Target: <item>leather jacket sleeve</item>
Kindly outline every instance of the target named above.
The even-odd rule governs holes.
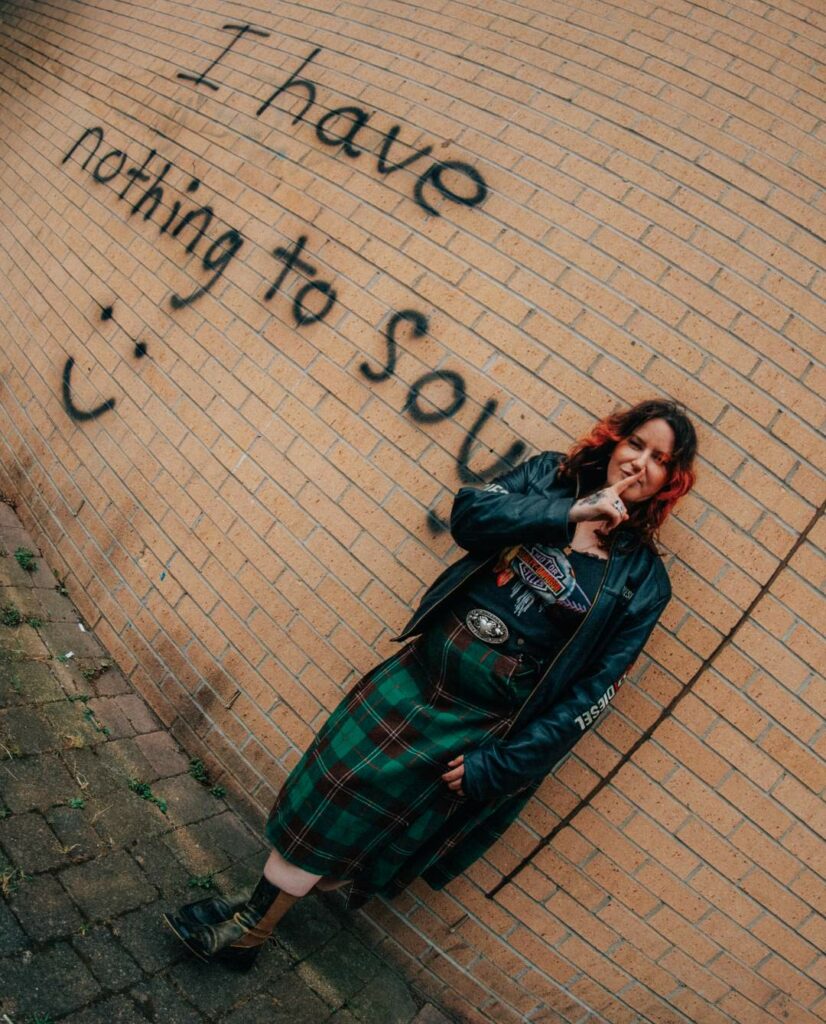
[[[463,487],[458,491],[452,508],[450,525],[452,536],[460,546],[475,554],[484,555],[515,544],[537,542],[560,546],[570,543],[575,526],[568,518],[574,497],[561,488],[554,494],[548,494],[547,482],[556,468],[560,457],[558,453],[545,453],[533,457],[481,488]]]
[[[512,794],[544,777],[596,720],[615,694],[619,681],[641,652],[671,595],[667,593],[644,608],[631,612],[631,606],[625,611],[621,623],[599,658],[599,664],[575,680],[567,693],[544,714],[526,723],[512,736],[466,752],[464,758],[465,773],[463,783],[466,794],[474,800],[485,801]]]

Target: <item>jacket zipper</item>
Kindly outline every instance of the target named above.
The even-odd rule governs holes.
[[[541,675],[539,679],[514,716],[510,725],[500,738],[505,738],[509,735],[520,716],[539,688],[552,671],[557,662],[565,652],[584,626],[597,603],[603,589],[614,553],[614,545],[612,542],[599,586],[591,605],[582,620],[562,648],[554,658],[548,667]]]

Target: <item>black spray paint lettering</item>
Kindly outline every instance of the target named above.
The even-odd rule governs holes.
[[[389,379],[395,371],[398,355],[398,344],[396,340],[396,330],[404,320],[413,324],[413,337],[418,338],[424,336],[428,328],[428,318],[423,314],[413,310],[405,310],[392,314],[384,334],[387,345],[387,357],[385,365],[381,370],[373,370],[365,360],[359,367],[361,373],[371,381],[380,382]]]
[[[75,357],[69,357],[64,365],[62,380],[62,395],[64,407],[70,418],[77,422],[92,421],[115,407],[116,399],[110,398],[90,409],[81,409],[74,403],[72,384],[72,376],[75,365]],[[147,344],[142,341],[136,341],[134,347],[133,353],[138,360],[147,354]],[[113,306],[102,307],[101,321],[109,321],[113,315]]]
[[[435,370],[422,375],[410,386],[402,411],[419,423],[434,423],[456,415],[467,399],[465,380],[456,372],[448,370]],[[520,441],[513,442],[505,453],[484,469],[474,470],[469,466],[474,447],[484,426],[494,415],[498,407],[497,401],[490,397],[485,402],[479,414],[463,440],[457,458],[458,476],[463,483],[483,482],[513,468],[526,451],[526,445]],[[395,372],[398,360],[397,332],[401,324],[407,323],[412,326],[411,336],[417,340],[427,334],[429,319],[419,311],[407,309],[392,313],[384,333],[387,349],[386,361],[382,369],[375,369],[365,360],[359,366],[359,370],[368,380],[378,383],[388,380]],[[438,381],[449,384],[453,392],[453,398],[447,406],[423,407],[420,400],[424,389],[430,384]],[[433,532],[442,532],[449,526],[432,508],[426,517]]]
[[[408,412],[415,421],[421,423],[434,423],[451,417],[459,411],[466,401],[465,383],[462,377],[456,372],[447,370],[435,370],[421,376],[410,388],[404,407],[402,412]],[[453,392],[453,396],[448,405],[444,407],[435,406],[431,403],[431,408],[422,405],[420,398],[428,384],[440,381],[449,384]]]
[[[482,470],[472,470],[469,465],[474,446],[484,425],[495,415],[499,403],[490,397],[485,403],[479,415],[463,440],[457,459],[459,478],[464,483],[472,483],[490,480],[512,469],[525,454],[527,447],[523,441],[514,441],[504,454],[497,457],[495,461]],[[494,454],[492,449],[488,448],[490,455]]]
[[[457,372],[446,370],[435,370],[422,375],[410,387],[402,411],[407,413],[418,423],[434,423],[451,417],[457,413],[466,400],[465,384],[463,379]],[[428,331],[428,318],[416,310],[405,310],[392,315],[384,332],[387,345],[387,361],[381,370],[375,370],[365,361],[360,364],[359,371],[371,381],[380,382],[388,379],[395,371],[398,355],[398,344],[396,340],[396,330],[403,321],[413,324],[413,338],[423,337]],[[425,406],[421,400],[424,391],[430,383],[441,382],[451,385],[453,396],[447,406],[441,407],[430,401]]]
[[[150,170],[158,154],[154,148],[149,150],[141,165],[133,165],[123,173],[127,157],[126,151],[110,150],[97,159],[92,168],[92,177],[103,185],[110,182],[121,172],[127,180],[117,196],[121,200],[132,200],[134,187],[140,183],[145,186],[131,202],[129,216],[141,214],[144,222],[153,221],[159,208],[163,209],[165,194],[164,183],[174,164],[161,158],[160,170]],[[201,258],[201,269],[210,275],[207,281],[185,297],[175,294],[171,296],[170,303],[174,309],[180,309],[210,291],[222,275],[245,241],[241,233],[231,227],[214,240]],[[177,225],[171,226],[181,212],[182,202],[176,199],[158,229],[162,235],[171,229],[171,236],[177,238],[189,227],[194,232],[184,250],[188,254],[195,253],[215,217],[210,205],[196,206],[181,215]],[[104,138],[104,128],[97,126],[85,130],[64,156],[61,163],[66,164],[79,148],[94,141],[80,165],[85,171],[95,159]],[[186,192],[192,194],[200,187],[200,180],[192,177],[186,187]]]
[[[461,205],[471,207],[481,205],[488,193],[487,184],[478,170],[465,161],[435,161],[417,178],[413,187],[413,197],[420,207],[434,216],[440,215],[427,189],[449,201]],[[347,105],[328,110],[315,124],[315,133],[319,141],[328,146],[340,148],[343,153],[353,159],[358,158],[366,149],[356,145],[356,139],[371,119],[371,113],[356,105]],[[307,77],[300,77],[303,71],[322,51],[318,46],[281,85],[272,92],[256,111],[256,116],[261,117],[283,93],[292,93],[304,97],[304,105],[292,118],[292,125],[307,119],[307,113],[316,105],[317,85]],[[406,167],[430,154],[433,145],[427,145],[400,162],[387,162],[390,151],[399,138],[400,126],[395,124],[385,133],[376,164],[379,173],[386,175]]]
[[[223,275],[244,244],[244,238],[240,231],[229,227],[210,242],[208,234],[217,216],[211,205],[194,205],[184,212],[182,200],[175,198],[166,214],[165,201],[165,183],[174,165],[160,156],[154,148],[149,150],[142,163],[124,170],[128,157],[124,150],[112,149],[98,157],[97,153],[104,140],[104,129],[98,126],[84,131],[62,159],[63,165],[79,150],[78,160],[82,169],[91,171],[92,178],[102,184],[109,184],[121,173],[127,180],[117,195],[119,199],[130,203],[129,216],[140,215],[144,222],[154,222],[160,209],[162,219],[157,226],[160,234],[168,233],[185,245],[185,254],[197,254],[200,247],[201,270],[208,275],[207,280],[186,295],[172,294],[169,303],[174,310],[182,309],[209,292]],[[305,326],[324,319],[335,305],[337,294],[331,282],[310,281],[298,290],[292,301],[292,314],[296,326]],[[303,235],[297,242],[273,250],[274,256],[283,263],[278,276],[263,298],[268,301],[277,294],[291,269],[314,278],[317,272],[315,267],[301,256],[308,239]],[[185,188],[186,195],[195,194],[202,182],[192,176]]]
[[[336,292],[328,281],[310,281],[297,291],[293,300],[293,317],[297,326],[305,325],[324,319],[336,302]],[[283,266],[275,280],[263,297],[268,301],[276,295],[288,274],[292,271],[312,277],[317,273],[316,266],[301,258],[308,237],[303,235],[289,247],[278,246],[272,251],[275,258],[283,262]],[[306,306],[306,298],[314,293],[324,296],[324,302],[320,309],[314,312]]]
[[[232,24],[224,24],[221,29],[235,31],[235,36],[226,46],[219,56],[198,76],[185,72],[177,73],[178,78],[191,81],[198,85],[204,85],[213,90],[217,91],[220,87],[206,77],[245,34],[249,34],[265,38],[269,37],[269,33],[255,29],[249,24],[242,25]]]

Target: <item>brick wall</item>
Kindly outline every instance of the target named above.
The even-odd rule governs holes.
[[[350,683],[393,646],[390,640],[429,581],[457,553],[442,525],[457,485],[536,448],[564,448],[600,413],[657,392],[683,399],[698,422],[703,454],[698,485],[662,534],[676,596],[613,707],[486,858],[439,895],[417,883],[402,899],[368,909],[384,947],[431,996],[469,1021],[770,1023],[823,1020],[823,818],[823,607],[823,442],[824,157],[822,73],[826,20],[815,4],[784,2],[409,2],[233,4],[61,2],[0,4],[0,259],[0,482],[101,641],[174,734],[259,817],[312,734]],[[277,91],[299,68],[308,85]],[[530,853],[567,815],[570,819],[538,854]],[[493,900],[484,895],[515,871]]]

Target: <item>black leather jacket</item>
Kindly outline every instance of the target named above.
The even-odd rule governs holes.
[[[601,585],[591,608],[567,644],[542,674],[533,692],[518,713],[508,735],[464,753],[464,792],[472,799],[484,801],[514,793],[540,780],[564,757],[610,702],[628,669],[637,658],[671,596],[670,583],[661,559],[651,548],[628,543],[628,533],[620,528],[613,538]],[[398,639],[402,641],[426,629],[436,611],[445,609],[452,593],[497,556],[501,549],[520,543],[540,542],[562,546],[570,542],[574,528],[567,518],[578,493],[578,485],[558,477],[561,452],[548,452],[532,457],[484,488],[463,487],[456,496],[451,517],[451,535],[469,554],[443,572],[425,594],[418,608]]]

